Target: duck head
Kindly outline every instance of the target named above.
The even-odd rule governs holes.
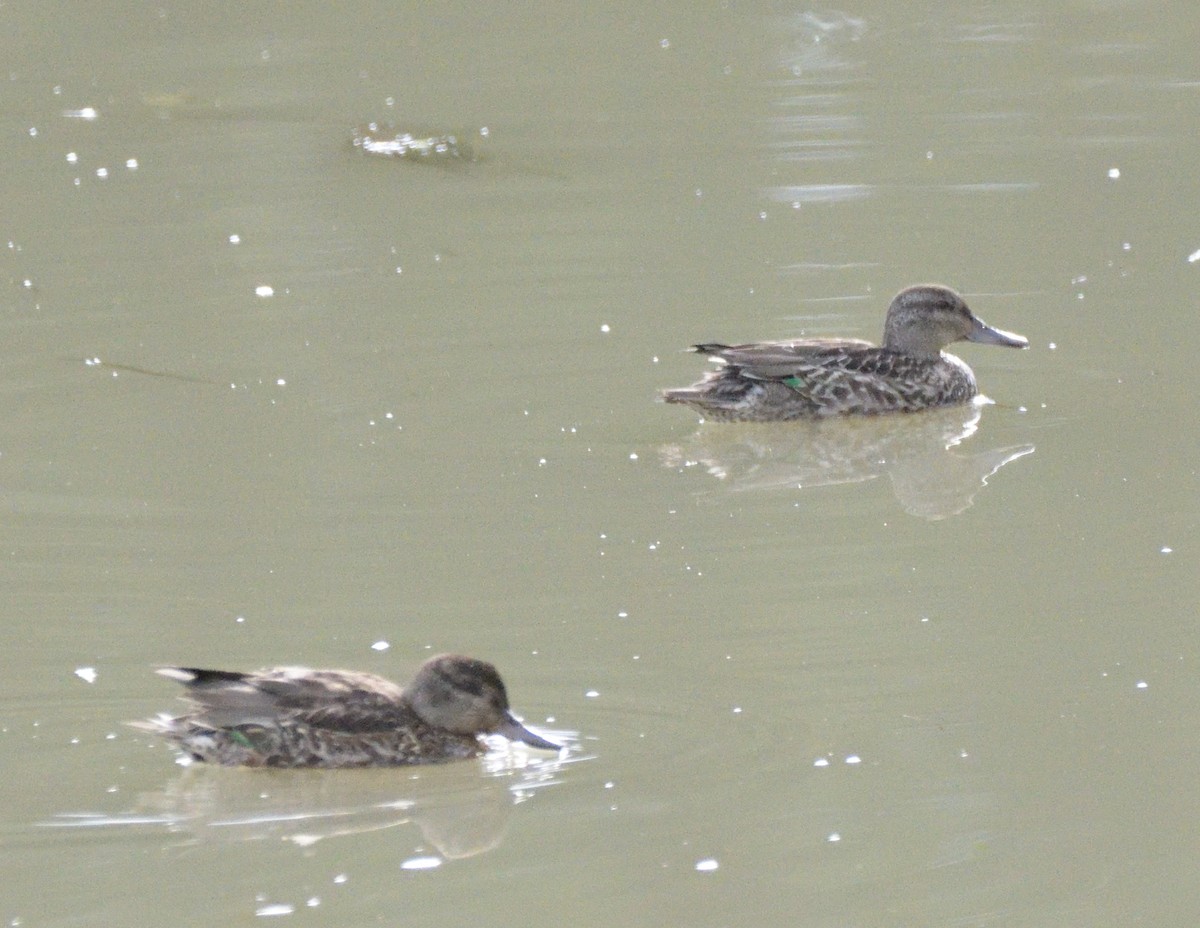
[[[497,734],[542,750],[559,751],[560,747],[524,727],[511,713],[505,687],[495,667],[490,663],[458,655],[439,655],[426,661],[405,690],[405,697],[419,717],[429,725],[463,735]]]
[[[927,284],[910,287],[900,292],[891,302],[886,317],[882,347],[917,357],[937,357],[945,346],[960,340],[1025,349],[1029,342],[1022,336],[989,326],[972,313],[960,295],[947,287]]]

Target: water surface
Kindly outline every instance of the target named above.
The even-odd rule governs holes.
[[[0,573],[4,583],[0,917],[9,925],[243,924],[262,916],[315,924],[892,925],[1194,924],[1196,660],[1195,314],[1197,74],[1192,7],[1088,2],[1051,14],[1024,2],[805,9],[774,4],[480,8],[476,5],[238,8],[207,4],[6,6],[3,259]],[[119,724],[170,707],[175,692],[149,670],[172,661],[243,669],[278,662],[356,667],[404,679],[430,652],[461,650],[496,662],[527,722],[580,734],[563,763],[521,757],[434,770],[277,774],[177,768],[169,749]],[[1030,337],[1029,352],[962,347],[992,404],[918,421],[723,429],[653,401],[657,388],[691,383],[705,366],[686,344],[819,334],[877,338],[891,294],[924,279],[954,285],[988,322]],[[351,145],[354,127],[375,120],[435,133],[487,128],[487,157],[449,169],[367,157]]]

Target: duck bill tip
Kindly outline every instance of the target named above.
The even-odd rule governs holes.
[[[497,733],[512,741],[516,741],[537,749],[556,752],[561,750],[562,746],[544,738],[527,728],[511,715]]]

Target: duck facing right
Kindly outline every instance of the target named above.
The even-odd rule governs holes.
[[[163,667],[157,672],[183,684],[190,709],[177,717],[167,715],[128,724],[169,740],[193,760],[228,766],[269,767],[362,767],[437,763],[484,754],[481,736],[497,734],[540,750],[559,752],[560,746],[529,730],[511,714],[505,686],[492,663],[452,654],[428,658],[405,688],[368,672],[280,667],[246,673],[181,667]]]
[[[690,406],[709,420],[725,422],[780,421],[915,411],[967,403],[979,393],[975,378],[968,364],[943,349],[958,340],[1017,348],[1029,347],[1026,337],[992,327],[974,315],[960,295],[945,285],[923,284],[906,288],[893,298],[886,315],[881,346],[860,339],[814,338],[729,345],[714,343],[696,344],[691,350],[706,355],[722,366],[692,386],[661,391],[662,401]]]

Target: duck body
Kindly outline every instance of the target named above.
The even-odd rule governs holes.
[[[481,735],[499,734],[537,748],[557,751],[559,747],[523,727],[511,714],[504,685],[492,664],[456,655],[442,655],[426,661],[406,688],[381,677],[364,672],[284,667],[246,673],[173,667],[159,669],[159,673],[184,684],[190,710],[179,716],[164,715],[132,725],[165,738],[195,760],[227,766],[276,767],[361,767],[436,763],[482,755]]]
[[[958,340],[1025,348],[1028,343],[1022,336],[996,329],[977,319],[954,290],[936,285],[918,285],[898,293],[889,306],[882,347],[857,339],[805,339],[730,345],[707,343],[692,348],[723,365],[693,386],[662,391],[663,401],[691,406],[713,421],[777,421],[915,411],[965,403],[978,394],[974,372],[960,359],[942,349]]]

